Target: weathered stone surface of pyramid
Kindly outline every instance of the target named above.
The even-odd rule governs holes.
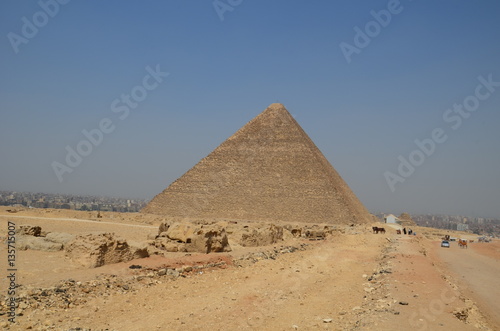
[[[336,171],[283,105],[279,104],[271,104],[268,108],[244,126],[220,145],[211,153],[149,202],[142,212],[177,217],[232,219],[268,221],[331,223],[362,223],[371,221],[370,214]]]

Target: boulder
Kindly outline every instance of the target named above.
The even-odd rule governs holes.
[[[294,224],[287,224],[283,225],[284,230],[287,230],[290,234],[292,236],[296,238],[300,238],[302,235],[302,227],[298,225]],[[288,238],[288,234],[285,235],[287,235]],[[286,231],[284,232],[286,233]],[[286,239],[288,239],[287,237]]]
[[[40,226],[36,226],[30,225],[24,224],[26,225],[20,225],[19,228],[15,231],[20,235],[32,236],[39,237],[41,234],[41,228]]]
[[[305,237],[311,239],[324,239],[326,236],[326,234],[324,230],[316,229],[307,229],[305,232]]]
[[[284,228],[283,231],[283,240],[288,240],[296,238],[290,231]]]
[[[176,252],[180,251],[180,245],[178,243],[174,242],[167,242],[162,245],[162,247],[168,252]]]
[[[139,242],[132,241],[128,242],[128,243],[130,251],[134,257],[135,258],[144,258],[149,256],[148,249],[148,244],[143,242]]]
[[[270,245],[283,240],[283,229],[281,226],[277,226],[273,224],[257,224],[253,225],[246,226],[238,233],[234,234],[238,237],[236,239],[240,245],[247,247],[254,247],[261,246]]]
[[[63,246],[67,244],[72,241],[75,237],[74,235],[67,233],[51,232],[46,235],[45,239],[50,242],[63,244]]]
[[[26,250],[31,249],[29,250],[47,251],[51,252],[55,251],[59,251],[63,249],[63,245],[61,243],[57,243],[46,240],[47,238],[22,235],[17,237],[17,242],[16,242],[18,250]]]
[[[169,229],[171,222],[167,221],[162,221],[160,224],[158,234],[159,235],[164,232],[165,232]]]
[[[88,268],[93,268],[108,264],[126,262],[136,258],[142,258],[148,256],[147,248],[141,249],[132,247],[124,240],[115,238],[113,233],[102,233],[96,234],[80,235],[76,237],[69,244],[65,246],[66,256],[74,262]]]
[[[190,243],[194,234],[196,230],[195,225],[190,223],[186,222],[184,223],[175,223],[169,226],[168,230],[160,232],[160,236],[165,231],[165,236],[172,240],[177,241],[181,243]]]
[[[216,224],[212,225],[205,225],[200,228],[196,230],[191,239],[191,243],[186,245],[188,251],[209,253],[214,252],[227,252],[231,251],[226,232],[224,227]]]

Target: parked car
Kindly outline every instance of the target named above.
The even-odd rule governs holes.
[[[444,239],[441,243],[441,247],[443,247],[450,248],[450,244],[449,241],[445,240]]]

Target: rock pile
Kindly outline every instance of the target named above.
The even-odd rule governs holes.
[[[159,233],[152,243],[156,248],[170,252],[199,252],[203,253],[220,252],[229,252],[231,250],[225,228],[217,223],[213,224],[198,224],[189,222],[175,223],[163,222],[159,228]]]
[[[166,252],[199,252],[203,253],[220,252],[231,252],[231,245],[247,247],[257,247],[277,244],[285,240],[296,238],[301,238],[313,240],[324,239],[331,235],[348,233],[353,234],[358,233],[359,229],[343,225],[307,224],[286,224],[280,225],[270,222],[248,222],[226,221],[184,220],[177,219],[164,221],[159,226],[158,235],[150,238],[150,255]]]
[[[33,310],[58,309],[69,309],[87,305],[88,301],[98,297],[109,297],[115,294],[135,293],[143,288],[170,281],[174,281],[180,277],[189,277],[202,274],[208,270],[221,268],[226,269],[230,263],[220,259],[208,263],[196,265],[185,265],[177,267],[167,266],[152,268],[135,265],[129,266],[134,276],[122,277],[115,275],[100,275],[95,279],[88,281],[82,282],[71,279],[61,281],[54,286],[45,288],[18,286],[17,310],[18,316],[22,316]],[[307,249],[307,244],[302,244],[298,246],[281,246],[270,250],[248,254],[232,263],[239,267],[250,265],[260,260],[273,259],[282,254],[292,253],[298,251],[303,251]],[[8,310],[8,295],[3,295],[0,301],[0,315]],[[100,234],[97,239],[93,237],[92,241],[102,241],[108,237],[107,241],[117,241],[109,238],[109,234]],[[97,312],[100,307],[95,307]]]
[[[234,224],[230,224],[231,239],[236,241],[240,245],[246,247],[255,247],[262,246],[271,245],[283,240],[283,230],[284,230],[282,226],[278,226],[272,223],[256,223],[254,224],[242,225]]]

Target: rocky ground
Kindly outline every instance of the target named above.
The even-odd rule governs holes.
[[[16,251],[16,324],[8,323],[8,279],[6,249],[0,250],[1,293],[0,326],[12,330],[222,330],[397,330],[406,329],[429,330],[499,330],[500,321],[484,307],[499,304],[484,297],[473,285],[472,272],[462,274],[443,258],[438,239],[445,234],[458,235],[449,232],[415,227],[416,236],[397,235],[395,230],[386,226],[386,234],[372,234],[371,225],[338,227],[321,237],[293,236],[287,228],[282,240],[273,232],[274,243],[265,245],[266,236],[244,237],[233,227],[228,226],[230,251],[209,254],[185,251],[163,252],[145,258],[129,260],[90,268],[64,250],[42,251],[30,249]],[[75,237],[103,233],[113,233],[118,239],[108,250],[123,249],[123,240],[139,243],[158,243],[159,226],[166,220],[153,215],[104,213],[99,217],[94,213],[51,210],[20,210],[14,213],[3,206],[0,210],[2,246],[6,248],[7,221],[15,222],[18,228],[24,224],[39,226],[45,235],[51,232],[70,234]],[[453,243],[447,254],[456,254],[463,260],[479,260],[473,253],[494,261],[480,282],[496,281],[500,244],[495,241],[491,243],[470,243],[469,251],[461,250]],[[250,239],[260,238],[264,241],[252,246],[255,241]],[[160,241],[169,239],[166,234]]]

